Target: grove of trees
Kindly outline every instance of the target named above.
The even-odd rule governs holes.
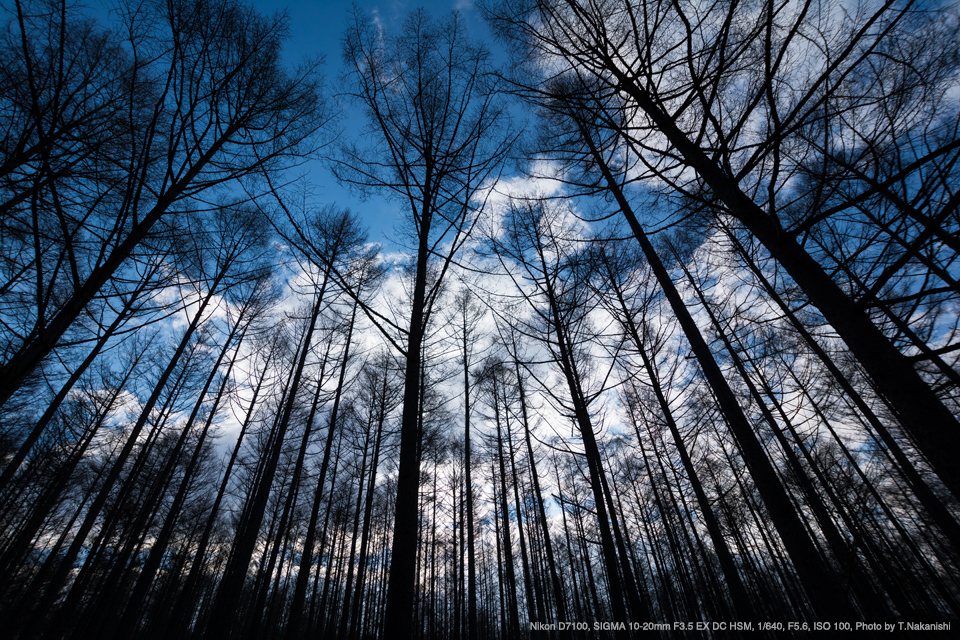
[[[295,64],[282,56],[288,22],[236,0],[120,0],[99,18],[71,0],[3,0],[0,20],[0,636],[20,640],[164,638],[543,638],[704,637],[692,622],[725,622],[731,637],[805,637],[818,625],[841,631],[860,622],[934,626],[960,616],[960,6],[910,0],[488,0],[477,7],[492,37],[460,15],[412,11],[392,30],[356,5],[345,24],[340,65]],[[312,185],[333,177],[355,198],[380,197],[395,217],[390,246],[344,203],[324,202]]]

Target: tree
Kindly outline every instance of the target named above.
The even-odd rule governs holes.
[[[518,332],[515,327],[510,327],[505,330],[508,336],[507,349],[513,362],[513,372],[516,382],[516,391],[520,407],[520,416],[522,423],[533,488],[533,492],[539,524],[542,529],[542,543],[545,550],[548,569],[555,602],[557,620],[563,622],[568,618],[564,599],[565,593],[560,581],[553,549],[554,545],[552,541],[542,493],[540,481],[536,467],[536,458],[532,443],[533,422],[528,404],[528,400],[518,338]],[[541,619],[545,618],[545,612],[541,612]]]
[[[366,289],[374,288],[376,280],[381,274],[374,264],[374,255],[370,252],[351,257],[353,264],[337,269],[336,256],[327,251],[322,251],[323,242],[309,238],[309,250],[304,257],[325,274],[336,268],[341,277],[344,271],[348,271],[350,280],[347,284],[353,298],[344,349],[341,359],[333,403],[330,413],[324,448],[314,500],[310,513],[310,520],[306,533],[293,599],[292,610],[288,624],[288,634],[291,639],[296,638],[300,632],[300,622],[306,598],[306,591],[309,571],[312,561],[318,515],[330,461],[335,432],[338,426],[340,404],[345,390],[351,343],[356,324],[358,307]],[[305,452],[307,441],[305,434],[300,456]],[[301,240],[307,240],[306,236],[301,236]],[[312,414],[307,425],[312,421]]]
[[[38,628],[67,578],[74,561],[80,554],[87,536],[91,531],[125,470],[126,464],[140,444],[140,435],[157,418],[152,414],[156,407],[162,414],[167,412],[185,374],[190,351],[195,347],[195,339],[221,296],[232,287],[251,278],[249,263],[257,260],[258,245],[264,240],[262,220],[252,212],[239,210],[221,211],[209,221],[214,229],[209,233],[198,232],[188,238],[193,244],[194,252],[183,252],[192,262],[194,280],[183,283],[187,289],[197,287],[195,292],[185,293],[184,297],[196,296],[194,305],[189,308],[188,323],[170,357],[145,401],[139,415],[130,427],[125,441],[84,517],[64,558],[60,560],[31,623],[32,627]],[[147,493],[146,503],[133,522],[134,539],[144,529],[164,483],[162,479],[151,484],[155,489]],[[126,546],[115,566],[115,575],[127,561],[125,555],[132,551],[132,540]],[[153,440],[160,431],[160,422],[148,430],[147,442]],[[70,607],[76,599],[76,595],[59,613],[60,622],[70,613]],[[143,478],[129,478],[120,491],[124,494],[132,481],[149,480],[145,473]],[[142,451],[134,463],[134,471],[146,459]],[[164,476],[172,470],[174,458],[170,463]]]
[[[343,146],[333,168],[339,179],[362,188],[386,191],[399,201],[414,243],[412,264],[413,280],[409,324],[398,328],[402,341],[390,340],[406,359],[396,508],[391,557],[391,569],[385,623],[399,638],[411,638],[417,540],[420,430],[418,415],[421,393],[421,356],[425,333],[451,262],[469,238],[484,200],[483,184],[498,176],[512,139],[506,133],[507,119],[484,50],[470,43],[462,20],[456,14],[436,23],[422,10],[409,15],[398,35],[385,38],[369,19],[356,14],[343,42],[352,98],[364,109],[370,123],[367,135],[369,146]]]
[[[237,536],[231,559],[221,583],[208,623],[210,629],[230,629],[235,619],[233,608],[243,585],[265,513],[276,471],[294,410],[298,403],[298,392],[303,380],[305,367],[312,352],[311,345],[322,310],[328,303],[331,265],[348,263],[364,240],[356,225],[356,221],[349,212],[327,211],[319,212],[315,227],[320,237],[315,241],[322,250],[324,268],[320,272],[309,314],[309,319],[301,339],[296,360],[279,415],[271,433],[267,450],[263,455],[261,472]]]
[[[477,640],[478,635],[476,577],[476,553],[474,515],[474,492],[472,476],[471,407],[471,392],[470,373],[471,363],[478,340],[478,328],[485,315],[485,311],[469,288],[465,287],[455,295],[452,305],[451,324],[459,343],[459,355],[463,370],[464,438],[463,458],[465,506],[466,516],[466,543],[468,560],[467,579],[468,637],[472,640]]]
[[[576,223],[567,208],[539,201],[512,203],[505,218],[502,237],[491,237],[491,243],[499,261],[533,310],[534,325],[531,329],[547,347],[550,357],[562,373],[568,396],[563,400],[552,394],[564,413],[573,419],[582,440],[589,473],[614,617],[619,622],[626,623],[630,619],[649,619],[649,610],[642,598],[633,574],[598,446],[590,405],[602,395],[604,384],[592,389],[587,386],[592,364],[589,348],[593,331],[589,312],[597,305],[578,268],[578,256],[582,243]]]
[[[495,427],[495,443],[496,451],[492,454],[496,461],[498,471],[495,471],[494,488],[498,525],[499,537],[502,541],[504,574],[501,600],[504,611],[504,630],[509,635],[517,635],[520,631],[520,624],[516,574],[508,504],[508,480],[505,468],[505,460],[507,456],[504,449],[504,439],[510,435],[504,433],[508,417],[506,382],[506,369],[503,362],[492,360],[484,364],[477,377],[485,396],[485,402],[492,411],[491,419]]]
[[[602,147],[619,150],[618,161],[632,184],[643,180],[664,186],[665,200],[687,199],[708,216],[729,215],[744,225],[782,266],[848,346],[953,495],[960,495],[960,473],[951,458],[960,448],[960,429],[955,415],[847,288],[845,273],[830,274],[802,242],[810,227],[790,224],[810,205],[815,205],[809,221],[860,213],[872,199],[884,200],[930,235],[957,207],[955,193],[937,183],[938,195],[904,207],[903,191],[913,189],[911,180],[939,180],[952,173],[958,144],[955,131],[956,107],[941,100],[951,85],[958,58],[953,35],[957,22],[935,23],[908,4],[873,3],[856,14],[833,12],[828,4],[773,2],[747,9],[738,2],[714,4],[703,10],[681,2],[633,3],[613,1],[582,5],[571,0],[532,0],[526,4],[494,7],[489,12],[503,34],[513,39],[539,75],[552,79],[543,90],[525,82],[529,94],[547,109],[587,110],[604,134]],[[891,167],[879,161],[877,150],[892,145],[912,154],[906,162]],[[946,108],[931,126],[916,114],[938,106]],[[930,75],[914,73],[916,60],[928,60],[934,70]],[[808,171],[826,164],[841,170]],[[852,194],[846,191],[851,176],[857,179]],[[812,183],[799,178],[816,174]]]
[[[3,184],[5,256],[3,315],[17,320],[5,326],[3,363],[0,367],[0,405],[6,402],[44,361],[116,274],[127,266],[136,249],[156,230],[164,217],[204,210],[220,190],[265,172],[276,172],[310,150],[312,137],[323,125],[327,116],[318,96],[314,70],[308,68],[291,75],[280,66],[279,49],[284,37],[284,19],[264,17],[229,0],[181,0],[132,6],[123,12],[116,36],[82,19],[65,1],[32,11],[16,2],[17,37],[4,39],[5,68],[19,75],[5,81],[26,95],[4,102],[2,127],[15,144]]]
[[[751,600],[697,473],[676,421],[660,377],[660,369],[654,359],[657,349],[662,348],[662,339],[646,317],[654,314],[652,295],[644,291],[644,282],[650,275],[642,268],[644,260],[634,252],[613,241],[607,241],[590,248],[590,257],[600,283],[598,293],[607,293],[600,298],[620,325],[624,336],[631,341],[634,352],[638,355],[662,418],[670,432],[707,527],[730,591],[735,614],[742,619],[749,619],[754,610]],[[632,420],[639,431],[635,414],[641,412],[637,383],[632,380],[627,386],[627,404]],[[633,379],[632,367],[624,373]]]

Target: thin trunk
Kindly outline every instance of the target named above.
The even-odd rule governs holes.
[[[526,396],[518,360],[514,359],[515,374],[518,382],[518,390],[527,452],[540,524],[547,558],[547,562],[557,610],[557,620],[563,622],[567,620],[564,593],[558,574],[549,527],[549,523],[547,519],[531,439],[531,430],[526,401]]]
[[[520,633],[520,624],[516,590],[517,584],[515,574],[511,532],[510,529],[507,496],[508,491],[506,474],[505,470],[503,440],[501,429],[502,413],[506,410],[500,406],[501,394],[495,372],[493,372],[493,398],[494,420],[496,427],[500,488],[499,499],[502,522],[502,535],[504,559],[503,564],[506,574],[506,583],[504,589],[508,608],[506,617],[508,621],[508,631],[513,637]]]
[[[616,200],[628,222],[690,345],[720,405],[724,416],[743,452],[744,458],[779,534],[787,549],[814,609],[821,620],[830,621],[844,620],[850,615],[852,608],[845,595],[837,588],[838,582],[822,563],[814,543],[808,535],[787,494],[743,410],[713,356],[698,327],[655,249],[650,242],[616,180],[584,130],[584,140],[591,148],[605,178],[607,187]]]
[[[506,433],[511,470],[514,498],[516,508],[517,528],[519,537],[524,584],[524,591],[526,599],[528,618],[528,622],[538,620],[528,558],[526,538],[524,531],[522,515],[523,509],[519,489],[519,480],[515,464],[516,456],[514,449],[508,414],[505,409],[505,415]]]
[[[270,446],[265,453],[263,470],[259,482],[256,484],[246,519],[238,532],[230,561],[220,582],[219,592],[211,610],[207,628],[212,633],[229,637],[236,618],[234,608],[239,600],[264,514],[288,426],[295,406],[313,335],[323,305],[327,279],[325,277],[315,299],[310,319],[301,344],[299,356],[278,423],[275,428]]]
[[[380,391],[383,404],[377,418],[376,434],[374,440],[374,452],[367,484],[361,541],[357,575],[357,594],[354,601],[351,628],[351,638],[357,638],[362,635],[361,622],[361,615],[364,603],[363,592],[366,573],[367,555],[369,543],[378,466],[382,440],[382,432],[386,417],[387,376],[384,370],[383,386]]]
[[[692,169],[707,183],[714,194],[729,210],[768,250],[806,294],[840,336],[867,372],[880,392],[895,409],[900,421],[910,433],[936,472],[955,496],[960,498],[960,465],[955,464],[955,456],[960,450],[960,426],[957,419],[915,370],[909,359],[902,354],[860,308],[842,290],[792,236],[784,231],[776,218],[769,216],[742,191],[737,181],[719,168],[697,144],[690,140],[648,93],[620,70],[611,69],[619,83],[618,87],[636,101]],[[626,212],[631,227],[637,226],[634,217]]]
[[[467,579],[467,625],[470,640],[479,640],[477,611],[476,566],[476,553],[472,473],[471,421],[469,355],[468,350],[466,324],[464,320],[463,366],[464,406],[464,471],[465,475],[464,486],[466,507],[467,555],[468,574]]]
[[[361,463],[358,475],[358,481],[357,498],[354,511],[354,519],[351,538],[351,546],[348,559],[348,565],[347,580],[344,589],[344,603],[342,607],[339,636],[343,640],[348,639],[351,621],[351,602],[355,563],[356,549],[360,524],[364,493],[364,482],[366,474],[367,459],[369,451],[369,431],[367,431],[367,439],[364,443]]]
[[[293,598],[290,607],[290,616],[287,626],[287,640],[295,640],[299,637],[303,611],[306,599],[307,584],[313,559],[313,552],[319,509],[323,499],[323,491],[332,450],[332,446],[339,416],[339,410],[349,362],[349,354],[356,318],[357,306],[356,299],[353,305],[332,408],[328,425],[325,447],[313,502],[309,524],[305,535]]]
[[[535,217],[520,221],[526,227],[535,256],[527,268],[547,302],[547,310],[542,315],[554,337],[549,339],[551,348],[557,348],[556,362],[563,374],[573,407],[572,414],[581,436],[588,465],[591,488],[593,492],[603,560],[606,569],[614,621],[625,624],[632,617],[648,621],[649,614],[636,586],[632,570],[624,552],[615,513],[608,511],[606,482],[587,402],[577,365],[574,346],[575,338],[569,335],[564,313],[565,306],[561,302],[555,285],[560,267],[548,265],[548,250],[536,230],[539,220]],[[533,208],[528,206],[526,210],[533,214]],[[622,556],[618,560],[618,546]]]

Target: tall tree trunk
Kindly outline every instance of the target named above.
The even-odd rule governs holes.
[[[420,218],[419,242],[408,336],[405,352],[406,360],[403,402],[400,430],[400,442],[395,511],[389,581],[384,623],[399,640],[411,640],[414,636],[413,618],[416,589],[416,563],[418,542],[419,514],[418,500],[420,473],[420,412],[422,352],[425,329],[424,324],[428,258],[430,254],[429,233],[431,222],[430,201],[425,198]]]
[[[502,396],[502,380],[498,379],[498,371],[493,371],[491,378],[494,421],[496,426],[498,477],[499,481],[499,492],[498,497],[501,522],[500,529],[504,557],[502,566],[505,572],[504,592],[502,598],[506,606],[506,620],[508,632],[516,636],[520,631],[520,622],[516,591],[517,583],[515,574],[512,539],[509,519],[508,494],[508,487],[504,460],[505,454],[503,445],[502,422],[505,418],[505,407],[501,406]]]
[[[109,497],[110,493],[121,474],[126,461],[132,453],[140,434],[147,423],[170,377],[178,366],[181,358],[196,331],[217,287],[216,281],[203,300],[184,333],[175,351],[154,387],[152,394],[142,408],[140,416],[131,429],[126,441],[98,492],[64,557],[59,562],[58,568],[50,580],[30,622],[20,636],[25,639],[30,639],[38,634],[48,613],[53,610],[53,606],[60,594],[60,590],[66,581],[89,533],[93,527]],[[52,629],[56,629],[59,625],[55,622]]]
[[[467,541],[467,625],[470,640],[479,640],[477,610],[477,594],[476,553],[472,472],[472,454],[471,431],[470,378],[466,320],[464,317],[463,328],[464,335],[463,350],[464,423],[464,490],[465,498]]]
[[[573,361],[572,342],[562,321],[557,300],[551,288],[545,291],[549,301],[551,322],[556,336],[556,344],[560,352],[559,362],[574,406],[574,416],[583,441],[584,451],[588,464],[591,488],[593,492],[603,555],[610,585],[610,595],[615,622],[628,622],[628,613],[625,607],[625,597],[632,614],[642,620],[650,620],[649,610],[641,598],[615,522],[616,514],[608,509],[609,492],[605,490],[606,480],[592,423],[576,368]],[[544,274],[549,273],[541,255],[541,264]],[[617,554],[618,546],[621,554],[619,560]]]
[[[229,635],[236,619],[234,608],[239,600],[264,514],[286,433],[297,399],[297,395],[309,353],[314,331],[323,306],[327,280],[326,274],[315,299],[309,322],[302,341],[297,362],[278,423],[275,428],[271,443],[265,454],[261,476],[254,489],[247,515],[238,532],[229,563],[220,582],[219,591],[211,610],[207,628],[214,633]]]
[[[356,595],[354,599],[350,638],[358,638],[362,636],[361,618],[364,605],[371,606],[364,599],[364,587],[369,543],[370,539],[376,482],[382,439],[383,426],[386,420],[387,373],[384,369],[383,376],[383,384],[380,390],[382,400],[376,421],[376,433],[374,437],[374,449],[366,491],[362,532],[359,558],[358,562]]]
[[[670,142],[684,160],[709,186],[713,193],[727,208],[768,250],[806,294],[840,336],[870,376],[877,388],[896,410],[899,420],[908,430],[939,476],[956,497],[960,497],[960,465],[955,464],[955,457],[960,451],[960,426],[957,419],[916,371],[909,359],[902,354],[870,319],[842,290],[790,234],[786,233],[775,218],[768,215],[743,192],[735,179],[729,176],[709,158],[702,148],[689,139],[648,93],[619,69],[610,68],[619,83],[618,88],[632,98]],[[627,220],[634,228],[635,219],[631,214]]]
[[[536,466],[535,456],[531,440],[531,433],[532,427],[529,420],[525,390],[519,362],[514,354],[514,370],[517,378],[518,392],[521,409],[521,416],[523,423],[526,448],[530,466],[530,471],[533,483],[534,493],[547,559],[548,568],[554,595],[558,621],[562,622],[567,620],[564,593],[559,577],[549,530],[549,521],[547,520],[543,498]]]
[[[504,422],[506,426],[507,449],[509,455],[515,505],[516,509],[517,525],[521,554],[521,561],[524,583],[524,592],[526,599],[528,619],[528,627],[530,621],[538,620],[536,604],[530,572],[530,566],[528,557],[526,537],[524,531],[522,513],[524,509],[520,496],[519,485],[519,479],[516,468],[516,455],[514,449],[506,397],[504,388]]]
[[[823,621],[839,621],[848,618],[852,609],[845,595],[837,589],[838,582],[829,570],[824,566],[813,542],[808,535],[773,467],[701,333],[655,249],[650,242],[616,180],[586,131],[582,130],[583,140],[589,145],[604,176],[607,188],[616,200],[640,246],[683,331],[737,441],[765,504],[788,551],[815,612]]]
[[[293,597],[290,607],[290,615],[287,626],[287,640],[296,640],[301,635],[302,613],[305,606],[307,585],[313,558],[313,552],[319,510],[323,497],[323,493],[339,416],[340,405],[346,379],[346,374],[349,361],[349,355],[357,313],[357,303],[355,299],[352,307],[348,330],[332,407],[328,424],[325,446],[308,526],[304,539]]]

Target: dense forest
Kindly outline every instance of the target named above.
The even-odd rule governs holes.
[[[884,623],[896,631],[937,630],[960,616],[960,11],[952,3],[882,0],[490,0],[478,7],[491,39],[460,16],[413,11],[394,30],[355,6],[342,37],[342,60],[295,64],[283,55],[288,23],[237,0],[138,0],[97,15],[70,0],[2,0],[0,41],[0,636],[20,640],[166,638],[605,638],[802,637]],[[327,202],[314,186],[322,173],[362,202],[387,202],[392,244],[380,244],[347,202]]]

